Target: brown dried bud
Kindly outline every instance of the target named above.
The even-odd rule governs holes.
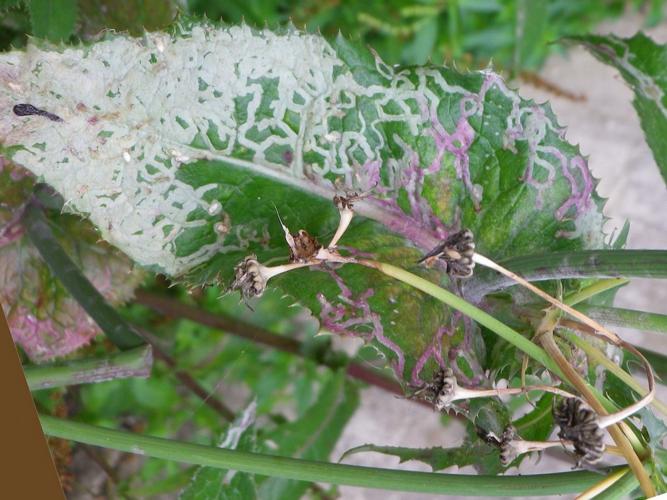
[[[475,248],[473,233],[469,229],[464,229],[447,237],[445,241],[436,247],[423,257],[419,262],[424,262],[427,266],[432,264],[437,260],[445,261],[447,273],[454,277],[463,278],[467,278],[472,276],[475,263],[473,259]]]
[[[322,248],[318,241],[305,230],[300,230],[295,234],[291,235],[293,240],[290,244],[290,262],[298,262],[303,263],[312,260],[315,256],[320,248]]]
[[[605,445],[603,441],[604,433],[599,425],[598,416],[585,402],[578,398],[568,398],[561,401],[553,410],[554,421],[561,427],[557,437],[572,442],[578,459],[577,466],[582,463],[593,464],[599,461],[605,451]]]
[[[264,292],[266,288],[267,278],[263,272],[264,266],[258,262],[255,255],[248,256],[235,267],[235,279],[228,289],[232,291],[239,290],[244,300],[254,297],[260,297]]]
[[[366,195],[360,195],[357,193],[352,193],[347,196],[340,196],[338,195],[334,196],[333,201],[334,205],[337,209],[341,211],[347,209],[353,209],[353,203],[359,200]]]

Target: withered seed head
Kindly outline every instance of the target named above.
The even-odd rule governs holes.
[[[605,451],[604,434],[598,423],[598,415],[584,402],[578,398],[566,398],[553,408],[554,421],[560,426],[558,437],[564,440],[572,441],[578,459],[577,466],[582,463],[593,464],[599,461]]]
[[[479,437],[490,446],[499,448],[500,452],[500,461],[503,466],[509,466],[518,456],[526,451],[525,449],[520,450],[521,443],[527,443],[521,439],[516,430],[512,425],[508,425],[499,437],[494,433],[486,430],[478,426],[476,428],[476,432]]]
[[[450,367],[445,369],[440,368],[435,371],[431,382],[425,388],[420,391],[420,397],[426,401],[433,404],[439,412],[450,407],[456,392],[457,382]]]
[[[302,229],[295,234],[292,234],[293,241],[293,245],[290,246],[290,262],[308,262],[317,254],[318,250],[322,247],[317,240],[306,231]]]
[[[444,242],[436,247],[423,257],[419,262],[424,262],[428,265],[432,265],[435,260],[441,260],[445,262],[447,273],[454,277],[465,278],[472,276],[475,264],[473,260],[475,249],[473,233],[469,229],[464,229],[447,237]]]
[[[505,428],[505,429],[500,439],[500,461],[503,466],[507,466],[517,458],[518,454],[515,442],[520,439],[514,427],[510,425]]]
[[[244,300],[254,297],[260,297],[264,292],[266,288],[266,279],[262,272],[262,266],[257,260],[255,255],[249,255],[235,267],[235,279],[229,287],[231,291],[239,290]]]

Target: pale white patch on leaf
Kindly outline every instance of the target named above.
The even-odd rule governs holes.
[[[324,96],[332,91],[334,67],[340,64],[333,51],[321,37],[296,33],[280,37],[268,31],[253,33],[248,27],[236,27],[225,30],[201,26],[192,28],[187,37],[172,38],[163,34],[147,34],[142,40],[118,37],[88,47],[46,51],[31,46],[24,54],[12,53],[0,55],[0,108],[9,110],[18,103],[28,103],[62,117],[63,123],[55,123],[41,116],[18,117],[6,112],[0,121],[0,139],[6,146],[23,145],[12,157],[16,162],[26,166],[65,196],[67,210],[88,215],[108,241],[119,247],[142,265],[157,265],[169,274],[179,274],[223,248],[222,237],[187,256],[177,257],[173,242],[185,229],[203,224],[202,220],[188,220],[188,215],[200,208],[209,208],[202,198],[213,186],[192,187],[174,177],[179,165],[197,159],[232,157],[233,149],[242,146],[254,152],[254,162],[266,163],[265,152],[273,145],[286,144],[299,151],[316,130],[326,124]],[[276,79],[278,97],[271,103],[276,118],[257,119],[250,111],[246,122],[236,123],[234,116],[235,98],[249,96],[248,110],[258,108],[262,94],[261,79]],[[294,131],[281,119],[288,108],[295,113],[307,113],[311,120],[302,120],[302,130]],[[281,130],[260,143],[249,137],[270,127]],[[289,176],[303,177],[301,154],[296,154]],[[196,138],[205,142],[202,146],[191,147]]]

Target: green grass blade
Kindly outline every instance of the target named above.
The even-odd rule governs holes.
[[[149,377],[153,360],[152,347],[148,345],[102,357],[81,359],[57,363],[23,366],[24,372],[30,390],[35,390],[87,383],[92,383],[128,377]]]
[[[127,322],[106,302],[104,298],[83,274],[64,250],[55,237],[42,209],[36,201],[32,201],[26,208],[23,221],[29,238],[35,246],[53,274],[57,277],[72,296],[95,321],[112,343],[122,350],[138,347],[144,343]]]
[[[635,328],[640,330],[667,333],[667,315],[636,310],[612,307],[596,306],[585,304],[581,304],[576,308],[593,319],[606,325],[614,327],[620,327]]]
[[[498,263],[504,267],[520,275],[529,281],[538,281],[574,278],[617,278],[621,277],[667,279],[667,250],[587,250],[585,251],[561,252],[515,257]],[[515,285],[514,281],[491,271],[484,270],[477,273],[475,277],[466,285],[465,295],[475,302],[490,293]]]

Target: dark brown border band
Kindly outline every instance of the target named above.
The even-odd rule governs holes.
[[[35,407],[24,376],[20,361],[7,325],[2,308],[0,306],[0,392],[3,402],[0,412],[0,441],[2,445],[0,468],[0,497],[10,499],[60,500],[65,498],[44,436],[38,419]]]

